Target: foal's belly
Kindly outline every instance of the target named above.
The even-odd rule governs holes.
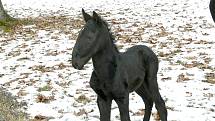
[[[130,75],[130,78],[128,78],[128,82],[129,92],[132,92],[139,88],[143,83],[144,81],[145,73],[146,72],[142,71],[138,73],[137,73],[133,75],[132,75],[128,74],[128,77]]]
[[[135,91],[138,88],[143,84],[145,76],[145,69],[142,64],[143,63],[139,64],[141,63],[137,61],[138,62],[133,61],[135,62],[131,64],[127,64],[127,66],[125,70],[127,75],[126,77],[127,77],[129,92]]]

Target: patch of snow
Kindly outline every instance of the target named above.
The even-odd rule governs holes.
[[[158,74],[158,81],[161,94],[165,101],[168,108],[168,120],[173,121],[211,121],[215,119],[214,111],[215,109],[215,91],[214,84],[205,82],[207,73],[214,73],[215,65],[215,33],[214,35],[215,28],[208,7],[210,0],[204,0],[200,1],[192,0],[125,0],[57,0],[53,1],[47,0],[2,0],[4,6],[12,16],[20,18],[59,15],[77,19],[81,17],[81,8],[83,8],[88,12],[95,10],[110,24],[113,31],[119,39],[116,43],[121,52],[134,45],[142,44],[151,47],[158,56],[160,62],[160,66]],[[90,75],[93,69],[91,60],[84,68],[84,70],[76,70],[72,67],[70,62],[72,50],[75,40],[70,39],[67,34],[55,29],[47,30],[35,29],[35,25],[22,27],[25,29],[30,29],[36,33],[34,37],[29,39],[24,33],[16,33],[12,40],[7,40],[7,36],[0,35],[0,85],[19,98],[18,100],[27,103],[27,108],[26,112],[33,118],[37,115],[42,115],[48,117],[52,117],[51,121],[99,121],[99,111],[96,102],[96,94],[89,86]],[[134,113],[144,109],[144,104],[141,98],[133,92],[130,96],[130,116],[132,121],[142,121],[143,115],[137,117]],[[113,101],[111,121],[119,121],[119,112],[116,103]],[[45,96],[53,96],[54,99],[49,102],[37,102],[37,97],[40,93]],[[76,101],[80,95],[85,95],[90,101],[86,103]],[[51,88],[44,91],[37,90],[47,85]],[[131,42],[124,42],[124,35],[128,35],[127,39],[131,38]],[[79,29],[73,29],[69,32],[77,34]],[[134,32],[140,34],[137,39]],[[152,113],[157,113],[154,107]],[[151,121],[155,119],[152,115]],[[52,37],[57,35],[57,39]],[[180,80],[180,75],[184,76]],[[120,40],[120,34],[123,40]],[[120,29],[124,31],[116,31]]]

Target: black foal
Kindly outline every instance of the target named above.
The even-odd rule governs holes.
[[[159,92],[157,80],[158,63],[158,59],[151,49],[143,45],[134,46],[128,49],[126,52],[122,53],[119,52],[113,41],[114,39],[110,31],[109,31],[107,23],[98,16],[96,12],[93,12],[93,16],[91,16],[82,9],[83,16],[86,23],[82,30],[81,30],[79,34],[75,45],[73,49],[72,58],[72,63],[74,68],[78,69],[82,69],[85,64],[92,58],[94,70],[91,77],[90,81],[90,85],[95,92],[97,93],[98,97],[97,101],[100,113],[100,121],[110,121],[110,116],[112,100],[115,100],[119,108],[120,113],[121,121],[130,121],[129,112],[129,92],[135,91],[144,100],[145,106],[145,110],[144,121],[149,121],[153,104],[154,102],[162,121],[167,121],[167,112],[164,101],[161,96]]]

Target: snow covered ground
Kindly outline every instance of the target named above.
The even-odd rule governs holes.
[[[0,85],[17,97],[19,101],[26,102],[27,106],[24,109],[32,119],[43,119],[53,121],[99,121],[99,114],[96,102],[96,95],[89,86],[89,81],[90,75],[93,69],[92,62],[88,63],[83,70],[76,70],[72,67],[70,62],[72,50],[78,32],[83,24],[81,16],[81,8],[84,8],[89,13],[95,10],[109,23],[115,36],[116,34],[117,45],[121,51],[125,51],[125,49],[134,45],[143,44],[151,47],[158,56],[160,61],[160,66],[158,75],[158,79],[161,94],[165,100],[168,110],[168,120],[173,121],[211,121],[215,120],[215,27],[208,8],[209,0],[125,0],[57,0],[53,1],[49,0],[2,0],[3,3],[9,14],[17,18],[23,18],[43,16],[47,19],[52,20],[46,24],[48,20],[41,21],[41,23],[22,27],[13,34],[4,34],[0,35]],[[144,104],[141,99],[134,92],[130,96],[130,113],[132,121],[142,121],[144,114]],[[119,121],[119,113],[115,102],[112,106],[112,121]],[[154,107],[151,121],[158,119],[156,109]],[[51,16],[57,16],[52,18]]]

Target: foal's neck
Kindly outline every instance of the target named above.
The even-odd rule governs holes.
[[[104,81],[109,81],[114,77],[116,68],[117,67],[117,63],[116,63],[118,55],[119,55],[119,53],[116,47],[111,39],[112,38],[108,38],[107,40],[108,42],[103,49],[98,52],[92,57],[93,64],[94,68],[94,70],[99,78]]]

